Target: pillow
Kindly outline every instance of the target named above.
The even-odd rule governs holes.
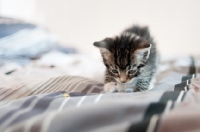
[[[0,17],[0,39],[5,37],[8,36],[9,36],[23,29],[32,29],[36,27],[35,25],[26,23],[22,21],[14,19],[2,17]]]
[[[58,43],[54,37],[48,32],[43,28],[36,25],[30,24],[23,21],[18,20],[10,18],[0,17],[0,58],[1,62],[0,66],[4,64],[1,63],[5,63],[1,60],[11,61],[15,61],[21,64],[22,65],[24,65],[30,61],[30,59],[36,59],[42,55],[43,54],[53,49],[63,49],[59,51],[61,51],[67,53],[74,53],[75,49],[71,48],[67,48],[59,46],[58,47]]]

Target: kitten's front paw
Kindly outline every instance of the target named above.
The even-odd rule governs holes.
[[[110,93],[116,90],[116,82],[108,82],[110,83],[106,83],[104,86],[104,89],[106,93]]]

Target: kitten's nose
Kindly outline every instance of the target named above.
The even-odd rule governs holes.
[[[126,78],[120,78],[121,83],[125,83],[126,82]]]

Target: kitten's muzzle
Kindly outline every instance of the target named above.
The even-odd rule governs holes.
[[[127,79],[122,77],[120,79],[121,84],[122,83],[126,83],[127,81]]]
[[[120,92],[132,92],[135,90],[129,87],[131,87],[129,83],[117,83],[117,91]]]

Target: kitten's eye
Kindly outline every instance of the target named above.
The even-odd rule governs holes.
[[[144,64],[140,64],[137,68],[140,68],[146,66]]]
[[[118,71],[116,69],[112,69],[111,72],[115,74],[118,74]]]
[[[128,74],[133,74],[137,71],[135,70],[130,70],[129,69]]]

